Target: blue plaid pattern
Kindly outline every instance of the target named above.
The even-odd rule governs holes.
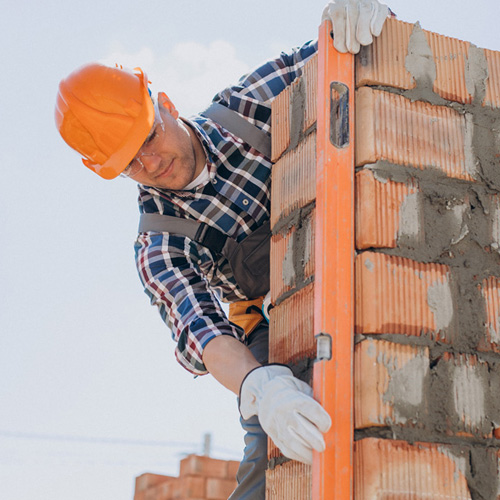
[[[170,329],[177,345],[175,355],[180,364],[193,374],[200,375],[208,373],[202,361],[203,348],[214,337],[225,334],[243,340],[245,332],[228,321],[218,301],[231,302],[247,299],[237,285],[227,260],[185,237],[167,233],[148,232],[139,234],[135,243],[136,262],[140,278],[152,304],[158,307],[161,317]],[[272,164],[270,160],[213,121],[200,115],[196,115],[185,121],[195,131],[205,150],[210,179],[206,184],[189,191],[163,190],[139,185],[139,207],[141,212],[163,214],[194,219],[211,225],[239,242],[268,220],[270,215],[270,177]],[[253,124],[266,132],[271,133],[271,101],[301,74],[303,65],[317,52],[317,42],[309,42],[289,54],[282,53],[279,58],[268,62],[241,78],[237,85],[227,88],[215,96],[214,100],[237,112]]]

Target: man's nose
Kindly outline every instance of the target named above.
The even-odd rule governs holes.
[[[145,169],[148,173],[152,173],[156,171],[160,165],[161,161],[161,157],[154,154],[142,154],[141,157],[141,161]]]

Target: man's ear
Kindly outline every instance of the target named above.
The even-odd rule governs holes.
[[[179,117],[179,113],[175,107],[173,103],[169,98],[164,92],[160,92],[159,94],[158,92],[158,102],[160,109],[162,108],[168,112],[175,120]]]

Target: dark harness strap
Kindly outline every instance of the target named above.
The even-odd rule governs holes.
[[[204,116],[211,119],[225,128],[264,155],[269,158],[271,157],[271,137],[265,132],[249,122],[236,112],[221,104],[217,103],[212,103],[208,108],[201,113]]]
[[[221,254],[224,247],[229,237],[217,229],[207,224],[190,219],[185,219],[173,216],[164,215],[156,213],[151,214],[144,213],[140,215],[139,232],[146,232],[150,231],[159,232],[166,232],[185,236],[217,253]]]

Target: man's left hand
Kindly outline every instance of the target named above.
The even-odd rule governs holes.
[[[337,50],[342,53],[349,52],[355,54],[359,52],[361,45],[368,45],[372,43],[374,37],[379,36],[390,11],[387,5],[379,3],[377,0],[331,0],[324,8],[322,16],[322,22],[327,19],[332,21],[334,40],[334,45]]]

